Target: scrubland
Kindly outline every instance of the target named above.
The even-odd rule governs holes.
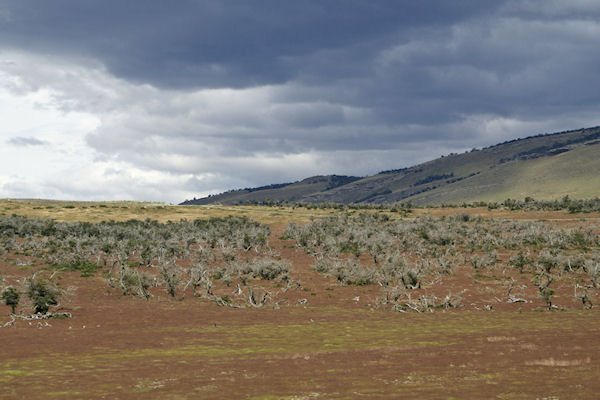
[[[153,203],[117,202],[93,203],[4,200],[0,202],[0,287],[3,299],[0,334],[4,355],[0,359],[0,380],[4,383],[0,398],[251,398],[256,399],[361,398],[593,398],[600,388],[596,378],[600,372],[598,341],[600,280],[599,215],[561,211],[472,208],[446,208],[406,210],[236,206],[169,206]]]

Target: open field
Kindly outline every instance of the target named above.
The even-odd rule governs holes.
[[[28,320],[10,318],[10,307],[0,305],[2,350],[0,361],[0,398],[147,399],[352,399],[356,398],[475,399],[592,399],[600,390],[599,293],[600,273],[598,251],[599,215],[558,212],[515,212],[472,208],[418,209],[405,217],[397,213],[257,207],[179,206],[126,202],[87,203],[1,200],[2,253],[0,257],[0,288],[10,285],[23,291],[17,312],[29,316],[32,312],[25,294],[28,282],[40,276],[64,292],[52,310],[72,313],[72,318]],[[131,221],[156,220],[166,224],[122,222],[96,224],[102,221]],[[30,218],[54,219],[56,224],[39,223]]]
[[[34,200],[6,200],[0,200],[0,214],[16,214],[30,217],[49,218],[59,221],[71,222],[76,221],[98,222],[107,220],[124,221],[131,219],[145,220],[147,218],[161,222],[174,221],[185,219],[192,220],[198,218],[223,217],[227,216],[246,217],[270,224],[275,223],[284,224],[292,221],[301,222],[307,222],[312,218],[334,213],[330,210],[315,210],[295,209],[282,207],[272,208],[260,206],[217,206],[213,205],[199,206],[178,206],[166,205],[162,203],[117,201],[113,202],[78,202]]]

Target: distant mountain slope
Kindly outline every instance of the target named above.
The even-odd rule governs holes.
[[[363,178],[330,176],[313,177],[294,183],[266,189],[233,191],[183,204],[208,204],[213,203],[232,204],[269,200],[282,201],[353,203],[390,203],[407,200],[420,205],[480,201],[501,201],[507,198],[522,198],[529,196],[539,199],[553,199],[568,195],[574,198],[588,198],[600,195],[600,127],[590,128],[518,139],[482,149],[459,154],[453,154],[411,167],[397,170],[384,171],[376,175]]]
[[[184,201],[181,205],[223,204],[244,204],[258,202],[262,203],[270,201],[303,201],[306,196],[316,193],[324,192],[339,186],[347,184],[360,179],[359,177],[332,175],[327,176],[314,176],[297,182],[280,184],[275,184],[261,187],[233,190],[204,198]]]

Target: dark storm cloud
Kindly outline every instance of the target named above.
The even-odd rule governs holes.
[[[174,1],[6,0],[0,4],[0,79],[3,71],[15,79],[0,80],[0,87],[21,95],[47,88],[48,103],[63,111],[88,113],[98,118],[98,126],[81,141],[93,149],[101,162],[139,167],[134,178],[167,182],[177,178],[183,190],[206,192],[299,179],[314,173],[364,174],[406,166],[452,152],[493,144],[517,137],[599,124],[600,2],[588,0],[421,1],[285,0]],[[128,179],[115,180],[116,191],[130,188]],[[145,193],[161,192],[155,186]]]
[[[554,113],[560,107],[576,107],[591,100],[597,104],[596,87],[585,83],[594,79],[600,56],[597,39],[599,10],[594,2],[530,1],[358,1],[338,0],[292,1],[270,0],[144,2],[100,1],[32,1],[10,0],[1,5],[0,46],[73,57],[89,57],[103,63],[113,75],[138,83],[147,83],[157,87],[189,90],[203,88],[241,88],[290,82],[328,88],[327,101],[371,109],[382,123],[391,125],[451,122],[472,114],[531,117]],[[328,111],[295,114],[295,123],[311,126]]]
[[[303,74],[304,68],[313,78],[328,79],[325,75],[338,77],[342,74],[354,75],[366,72],[357,66],[379,48],[401,39],[424,26],[444,26],[490,9],[478,0],[420,2],[331,0],[327,1],[236,0],[228,1],[149,1],[127,2],[110,0],[100,1],[32,1],[10,0],[4,4],[5,22],[0,24],[0,43],[24,49],[78,56],[87,55],[103,61],[112,73],[120,77],[161,87],[243,87],[284,82]],[[327,65],[327,60],[311,56],[342,49],[333,62],[346,61],[342,64]]]

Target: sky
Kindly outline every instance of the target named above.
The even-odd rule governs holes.
[[[0,198],[42,198],[76,200],[141,200],[174,203],[231,189],[294,181],[321,174],[366,176],[380,171],[410,166],[445,155],[531,135],[600,125],[600,2],[596,0],[428,0],[226,0],[130,1],[112,0],[0,0]]]

